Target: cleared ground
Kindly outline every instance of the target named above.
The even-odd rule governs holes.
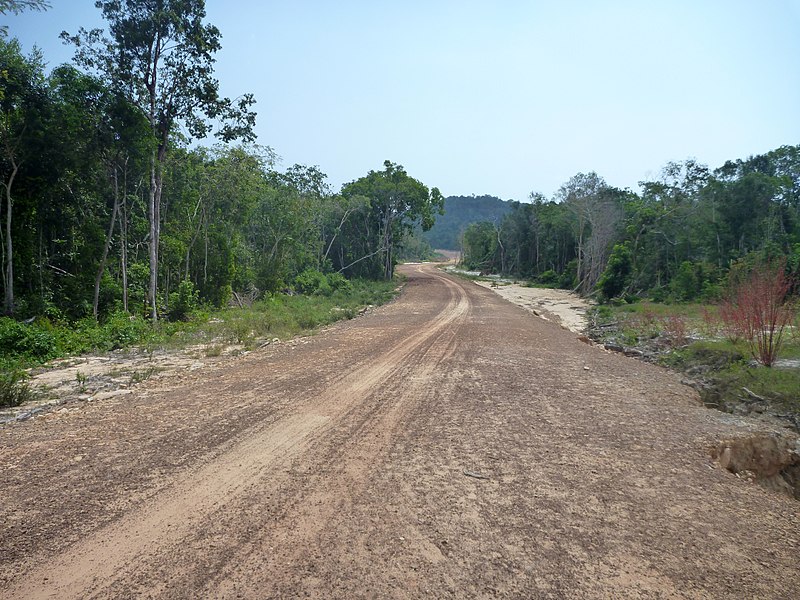
[[[664,370],[588,346],[560,327],[536,318],[481,287],[444,276],[430,266],[408,266],[406,291],[396,302],[295,345],[271,346],[220,367],[144,383],[134,393],[79,405],[0,428],[0,596],[9,598],[176,597],[462,598],[466,597],[791,598],[800,588],[800,520],[797,502],[735,477],[712,462],[707,451],[721,440],[742,435],[741,421],[699,406],[693,392]]]

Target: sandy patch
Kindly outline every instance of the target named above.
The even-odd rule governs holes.
[[[505,299],[530,311],[542,318],[559,324],[576,333],[584,333],[587,326],[587,311],[590,307],[590,303],[576,294],[565,290],[553,289],[529,288],[516,283],[508,283],[500,281],[475,281],[479,285],[491,289]]]

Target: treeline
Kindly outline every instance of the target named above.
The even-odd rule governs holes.
[[[272,149],[253,144],[254,99],[247,94],[235,100],[219,97],[212,67],[212,54],[219,49],[220,31],[204,22],[203,0],[168,2],[158,10],[143,0],[97,2],[109,26],[109,37],[96,30],[61,36],[76,47],[75,61],[46,73],[41,52],[23,54],[17,41],[0,37],[0,216],[4,313],[19,318],[39,316],[70,320],[125,311],[153,317],[177,316],[188,298],[221,307],[235,294],[257,295],[292,288],[330,287],[344,277],[391,278],[399,247],[413,227],[429,228],[442,203],[441,195],[408,175],[400,165],[385,161],[383,170],[371,172],[334,193],[317,167],[298,165],[280,171]],[[215,132],[221,143],[200,148],[190,142]]]
[[[624,296],[648,296],[657,300],[717,299],[722,292],[731,266],[779,261],[796,275],[800,273],[800,146],[784,146],[765,154],[728,162],[713,171],[693,160],[668,164],[656,180],[642,182],[638,193],[609,186],[597,173],[578,174],[565,183],[551,199],[533,192],[530,203],[514,203],[511,211],[500,223],[480,222],[467,227],[462,238],[464,264],[469,268],[525,278],[590,294],[595,292],[603,299]]]

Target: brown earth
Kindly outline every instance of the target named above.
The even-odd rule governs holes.
[[[409,280],[400,299],[362,318],[340,324],[300,344],[270,346],[214,368],[144,382],[130,394],[70,405],[0,429],[0,597],[7,598],[495,598],[792,598],[800,587],[800,519],[797,501],[729,473],[708,454],[755,433],[760,425],[701,407],[694,392],[667,371],[583,344],[575,335],[508,303],[486,289],[417,265],[404,268]]]

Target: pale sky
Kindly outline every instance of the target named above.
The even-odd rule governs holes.
[[[286,167],[298,163],[320,166],[335,187],[381,168],[385,158],[404,165],[409,174],[446,195],[491,195],[524,201],[532,190],[550,195],[576,172],[596,171],[612,185],[636,189],[639,180],[655,177],[666,162],[691,157],[714,168],[729,160],[800,142],[800,0],[517,1],[409,0],[394,2],[343,0],[207,0],[208,21],[220,28],[223,37],[215,74],[225,95],[255,94],[258,143],[275,148]],[[50,11],[6,18],[10,36],[18,37],[27,52],[36,43],[51,67],[69,60],[73,51],[58,40],[59,31],[105,26],[92,0],[51,0]]]

